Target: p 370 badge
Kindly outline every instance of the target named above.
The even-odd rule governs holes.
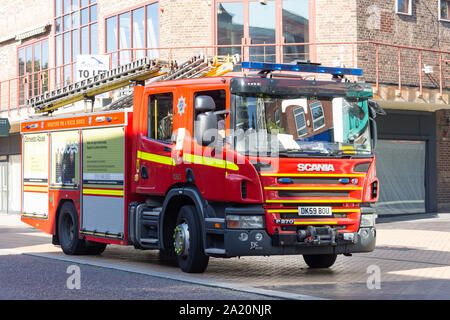
[[[294,219],[277,219],[276,218],[275,223],[280,225],[283,224],[290,225],[294,224]]]

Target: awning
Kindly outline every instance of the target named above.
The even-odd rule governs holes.
[[[399,110],[418,111],[435,112],[439,110],[446,109],[450,109],[450,104],[428,103],[418,103],[408,102],[392,101],[388,101],[376,100],[377,103],[385,109]]]
[[[45,33],[51,25],[52,24],[48,23],[47,24],[37,27],[34,28],[28,31],[16,35],[15,40],[19,41],[20,40],[26,39],[31,37]]]

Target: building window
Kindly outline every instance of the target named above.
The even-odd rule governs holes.
[[[401,14],[412,15],[412,0],[396,0],[396,13]]]
[[[49,81],[48,73],[49,61],[49,51],[48,40],[42,40],[18,49],[18,61],[19,87],[19,105],[24,105],[27,99],[45,92],[48,91]]]
[[[158,58],[158,54],[159,38],[159,22],[158,18],[159,4],[156,2],[145,6],[131,10],[126,11],[121,13],[107,18],[105,23],[106,27],[106,52],[111,54],[113,67],[123,64],[129,63],[130,61],[142,58],[146,56],[153,58]]]
[[[313,125],[314,131],[318,130],[324,127],[325,125],[325,119],[323,107],[321,103],[322,102],[317,102],[310,105],[311,112],[313,121]]]
[[[240,54],[247,60],[265,62],[291,62],[298,59],[309,59],[308,47],[300,44],[309,42],[309,12],[311,0],[279,0],[283,4],[279,6],[275,0],[260,1],[246,0],[217,0],[215,4],[216,8],[216,35],[219,55]],[[281,50],[276,50],[276,44],[283,43],[288,44]],[[242,44],[255,45],[241,52]]]
[[[55,24],[54,28],[56,37],[55,40],[56,68],[56,78],[58,84],[64,83],[66,84],[76,81],[76,66],[77,56],[81,54],[98,54],[98,26],[97,21],[98,9],[96,0],[55,0]]]
[[[303,108],[298,108],[293,111],[296,125],[297,133],[298,137],[300,137],[305,135],[308,133],[307,130],[307,126],[305,114]]]
[[[441,20],[450,20],[449,7],[450,9],[450,0],[440,0],[440,4],[439,15]]]

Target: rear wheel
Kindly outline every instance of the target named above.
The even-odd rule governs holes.
[[[204,250],[203,243],[201,226],[194,206],[183,206],[180,211],[177,220],[176,227],[174,231],[174,250],[177,256],[178,264],[183,271],[189,273],[203,273],[206,269],[210,258],[204,254]]]
[[[307,265],[311,268],[328,268],[332,266],[335,263],[337,256],[336,254],[331,254],[325,255],[303,255],[303,257]]]
[[[59,242],[64,253],[68,255],[78,255],[85,254],[87,249],[86,245],[84,240],[79,239],[79,235],[78,231],[79,229],[78,216],[76,210],[72,202],[67,202],[63,204],[60,212],[58,220],[58,232]]]

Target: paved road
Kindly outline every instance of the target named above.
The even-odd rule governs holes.
[[[207,272],[200,275],[183,274],[178,268],[165,265],[159,261],[157,252],[139,251],[128,247],[110,246],[100,257],[68,257],[62,254],[60,249],[49,244],[50,237],[16,222],[14,217],[0,217],[0,270],[10,270],[7,275],[0,274],[0,288],[4,288],[3,281],[20,284],[18,291],[12,291],[11,297],[19,297],[25,293],[38,295],[41,285],[47,283],[46,276],[53,273],[58,280],[51,281],[54,290],[65,297],[84,298],[91,292],[94,298],[116,299],[121,297],[114,293],[115,288],[123,288],[124,298],[181,299],[257,299],[270,297],[308,299],[315,298],[340,299],[450,299],[450,215],[442,215],[438,218],[378,224],[377,250],[368,254],[356,254],[351,257],[340,256],[333,268],[325,270],[309,270],[300,256],[262,257],[247,257],[231,259],[211,259]],[[82,290],[78,292],[69,292],[65,289],[66,267],[72,264],[80,265],[82,270]],[[0,289],[0,298],[6,297],[4,289]],[[26,287],[29,280],[31,287]],[[56,296],[48,296],[51,300]],[[63,286],[58,289],[53,286]]]

